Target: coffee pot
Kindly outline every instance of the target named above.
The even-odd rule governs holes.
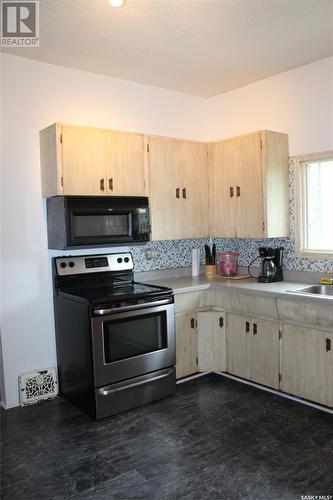
[[[261,265],[261,271],[258,277],[258,282],[272,282],[283,281],[282,259],[283,260],[283,247],[276,248],[268,247],[259,247],[259,255],[262,260]]]

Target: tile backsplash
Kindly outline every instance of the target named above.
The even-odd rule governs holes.
[[[204,243],[215,242],[217,247],[217,252],[226,251],[235,251],[240,254],[239,263],[242,266],[247,266],[258,254],[258,246],[281,246],[285,249],[284,256],[284,269],[294,271],[333,272],[333,260],[298,258],[295,254],[295,207],[294,184],[294,163],[293,158],[290,158],[289,165],[289,197],[290,219],[290,236],[285,238],[263,239],[245,239],[213,238],[211,241],[209,238],[181,240],[153,241],[144,246],[130,247],[134,258],[135,266],[136,271],[148,271],[160,269],[183,267],[187,267],[191,265],[191,252],[192,248],[200,248],[200,253],[201,263],[204,264]],[[254,263],[254,267],[259,265],[259,260]]]
[[[191,266],[191,252],[192,248],[200,248],[200,259],[203,264],[204,262],[204,244],[209,243],[209,239],[200,238],[202,239],[175,240],[155,241],[150,242],[143,246],[131,246],[130,250],[133,255],[136,271],[147,271],[170,268],[185,267]]]

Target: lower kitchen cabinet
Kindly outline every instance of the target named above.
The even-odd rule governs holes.
[[[286,324],[284,323],[281,344],[281,377],[280,388],[281,390],[324,405],[333,406],[333,334],[317,330]]]
[[[254,319],[235,314],[228,314],[227,325],[227,371],[232,374],[273,388],[278,388],[279,384],[279,327],[278,322],[259,319]]]
[[[227,316],[227,336],[226,340],[227,350],[227,371],[230,373],[243,378],[250,379],[251,375],[250,365],[251,363],[251,325],[250,320],[241,315],[229,314]]]
[[[272,319],[257,319],[257,310],[248,316],[242,313],[243,309],[238,312],[218,311],[228,305],[232,311],[239,302],[243,308],[254,305],[247,300],[242,303],[242,297],[238,297],[237,301],[224,301],[205,299],[202,291],[175,295],[176,323],[176,375],[178,379],[200,372],[223,371],[234,375],[326,406],[333,407],[333,332],[318,330],[314,322],[312,328],[291,325],[281,317],[282,323],[273,319],[274,308],[265,306]],[[324,310],[321,318],[326,318]],[[261,296],[257,300],[264,300]]]
[[[198,371],[201,372],[222,371],[226,371],[226,350],[225,327],[225,313],[218,311],[203,311],[197,313],[197,324],[198,346]]]
[[[175,315],[176,323],[176,378],[178,379],[192,374],[198,371],[197,357],[198,359],[197,341],[196,312],[192,311],[190,312],[183,313]]]

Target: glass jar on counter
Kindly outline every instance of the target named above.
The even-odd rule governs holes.
[[[239,253],[235,252],[222,252],[217,255],[216,270],[217,274],[228,277],[230,276],[234,276],[238,274],[238,261]]]

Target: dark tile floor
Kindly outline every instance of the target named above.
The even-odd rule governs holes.
[[[256,499],[274,500],[301,499],[301,495],[320,495],[333,496],[333,419],[331,415],[222,377],[212,377],[178,387],[176,396],[100,421],[93,421],[62,398],[25,408],[18,408],[1,413],[2,435],[1,467],[2,499],[75,499],[86,500],[143,498],[148,499]]]

